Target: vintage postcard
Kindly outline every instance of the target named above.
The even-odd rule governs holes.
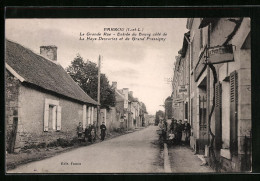
[[[5,155],[7,174],[20,173],[48,174],[53,173],[208,173],[252,172],[251,79],[251,17],[231,17],[141,18],[37,18],[7,18],[5,20]]]

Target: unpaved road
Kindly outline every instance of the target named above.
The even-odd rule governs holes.
[[[76,149],[47,159],[22,165],[12,170],[8,170],[7,173],[155,173],[164,172],[163,163],[162,152],[157,144],[158,136],[156,133],[157,126],[150,126],[150,127],[128,134],[110,140],[106,140],[100,143]]]

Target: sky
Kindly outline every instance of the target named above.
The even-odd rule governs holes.
[[[167,83],[166,79],[173,77],[173,73],[175,58],[182,47],[184,33],[188,31],[186,28],[186,18],[166,18],[162,19],[158,18],[112,19],[96,19],[87,19],[6,19],[5,26],[6,26],[5,33],[6,38],[22,45],[39,54],[41,45],[56,45],[58,48],[58,63],[64,68],[68,67],[73,59],[79,54],[84,60],[88,60],[97,63],[99,55],[103,56],[101,66],[101,73],[105,73],[111,85],[113,81],[117,82],[117,89],[128,88],[138,100],[144,102],[147,108],[148,114],[154,114],[158,110],[165,110],[162,106],[166,98],[171,95],[172,89],[171,84]],[[103,38],[117,38],[117,40],[87,40],[87,33],[94,34],[100,33]],[[150,40],[146,40],[150,33],[150,38],[165,38],[165,40],[158,41],[158,39]],[[117,33],[129,33],[130,36],[121,36],[117,36]],[[161,36],[151,36],[156,33],[161,33]],[[141,38],[145,40],[138,39],[133,41],[132,37]],[[118,28],[114,31],[109,31],[109,28]],[[104,33],[113,33],[109,36],[104,36]],[[100,36],[89,36],[89,38],[97,38]],[[137,36],[131,34],[136,32]],[[118,39],[123,37],[123,41]],[[129,41],[124,39],[129,37]],[[164,32],[165,36],[162,36]]]

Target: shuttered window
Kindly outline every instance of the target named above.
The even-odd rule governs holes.
[[[83,105],[83,115],[82,113],[83,117],[82,120],[83,118],[83,128],[86,128],[87,122],[87,112],[86,105]]]
[[[57,131],[60,131],[61,129],[61,106],[57,106]]]
[[[44,114],[44,131],[48,131],[48,127],[49,115],[49,105],[46,101],[45,103]]]
[[[238,146],[237,129],[238,129],[237,120],[237,113],[238,107],[237,109],[238,101],[238,76],[236,71],[235,71],[230,74],[230,148],[231,154],[236,155],[238,150],[237,151]]]
[[[220,82],[218,82],[215,87],[215,147],[218,151],[219,150],[222,148],[222,113],[221,115],[222,111],[222,88]]]
[[[59,101],[49,99],[45,99],[44,111],[43,126],[43,131],[46,132],[53,130],[57,131],[61,130],[61,107],[59,105]]]

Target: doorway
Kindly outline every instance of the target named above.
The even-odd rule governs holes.
[[[206,76],[201,83],[200,83],[198,88],[199,98],[199,142],[198,140],[199,152],[200,154],[204,154],[205,152],[205,145],[206,145],[208,140],[207,129],[207,101],[206,86],[207,88],[206,81]]]

